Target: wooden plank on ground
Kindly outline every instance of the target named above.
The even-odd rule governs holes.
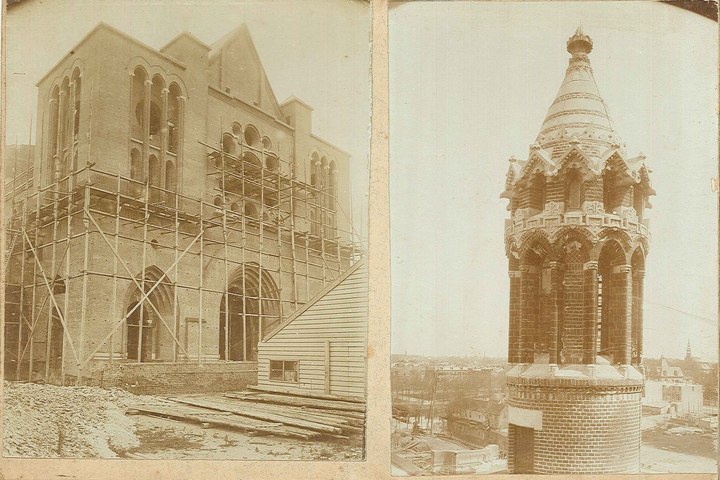
[[[239,416],[275,422],[280,422],[286,425],[293,426],[328,434],[340,435],[342,432],[340,428],[314,422],[296,419],[282,415],[265,412],[255,409],[243,407],[233,407],[223,403],[211,400],[192,398],[170,397],[171,400],[181,403],[216,410],[229,412]]]
[[[132,407],[143,414],[162,417],[185,422],[202,424],[205,423],[215,426],[233,429],[251,433],[258,432],[308,440],[318,436],[317,432],[309,431],[296,428],[291,428],[275,423],[258,421],[250,422],[239,419],[236,415],[225,413],[227,414],[209,412],[198,409],[167,408],[155,406],[143,406]]]
[[[280,408],[284,411],[289,411],[315,415],[332,419],[344,420],[351,424],[359,425],[364,423],[365,414],[361,412],[353,412],[349,411],[315,408],[309,408],[305,406],[284,405],[275,403],[268,402],[261,400],[256,400],[255,394],[247,395],[231,393],[221,395],[233,402],[241,402],[246,401],[251,402],[256,405],[274,409]]]
[[[353,432],[360,433],[364,431],[364,420],[353,419],[335,415],[326,414],[321,410],[308,410],[296,407],[282,405],[266,404],[236,399],[215,400],[215,401],[233,408],[246,408],[269,413],[281,415],[301,420],[319,423],[340,428],[344,432]]]
[[[347,411],[365,413],[365,405],[341,401],[333,401],[303,397],[284,395],[263,393],[259,393],[253,397],[253,400],[263,402],[297,406],[312,408],[340,410]]]
[[[301,393],[283,390],[282,388],[255,385],[246,387],[250,390],[292,396],[296,397],[313,398],[323,400],[341,401],[360,404],[364,406],[365,400],[361,398],[345,396],[333,395],[308,392]]]

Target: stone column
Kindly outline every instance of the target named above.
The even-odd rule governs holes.
[[[523,265],[520,267],[521,275],[521,301],[520,324],[520,359],[521,363],[533,363],[534,359],[536,336],[536,325],[538,318],[538,293],[539,286],[538,271],[538,267],[531,265]]]
[[[639,365],[642,360],[643,334],[643,311],[644,277],[645,271],[641,269],[635,269],[632,274],[632,344],[632,364]]]
[[[509,271],[510,283],[509,306],[508,353],[508,359],[509,363],[521,363],[520,332],[521,308],[521,273],[518,269]]]
[[[584,294],[583,315],[583,331],[582,364],[594,364],[596,360],[597,344],[598,340],[597,335],[598,307],[598,262],[594,261],[590,261],[585,263],[583,267],[584,279],[584,283],[583,290]]]
[[[560,321],[559,298],[563,280],[559,262],[549,262],[548,267],[550,271],[550,277],[551,289],[548,301],[549,305],[549,310],[547,313],[549,318],[548,327],[548,333],[549,363],[554,364],[560,363],[559,347],[560,325]]]
[[[610,340],[610,347],[614,354],[613,363],[624,365],[629,365],[631,356],[632,298],[631,265],[618,265],[613,267],[612,272],[612,297],[611,314],[612,318],[611,325],[612,336]]]

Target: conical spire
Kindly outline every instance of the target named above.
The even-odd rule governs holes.
[[[616,133],[605,104],[599,93],[593,74],[588,55],[592,51],[593,45],[592,39],[579,26],[573,35],[567,40],[567,50],[571,55],[564,80],[546,116],[536,142],[554,157],[562,154],[572,144],[577,144],[590,156],[599,157],[608,147],[621,145],[621,141]]]

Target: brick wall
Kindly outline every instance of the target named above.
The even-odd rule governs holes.
[[[542,429],[534,429],[534,473],[572,474],[606,474],[637,473],[639,469],[641,402],[642,384],[588,385],[579,380],[542,379],[542,385],[526,385],[519,383],[509,383],[508,398],[509,406],[542,411]],[[511,424],[509,428],[509,445],[508,466],[510,473],[514,471],[516,448],[516,426]]]
[[[119,387],[137,394],[200,393],[242,390],[248,386],[257,384],[257,362],[227,362],[198,364],[188,363],[176,363],[108,364],[101,368],[94,370],[91,378],[83,378],[83,384],[105,387]],[[67,378],[66,383],[70,384],[74,383],[73,378]]]

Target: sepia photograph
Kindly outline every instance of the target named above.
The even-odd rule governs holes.
[[[4,272],[2,439],[4,458],[84,458],[362,461],[365,457],[368,326],[367,235],[371,100],[370,91],[371,5],[362,1],[129,1],[121,2],[16,0],[9,3],[5,17],[5,135],[3,140]]]
[[[712,2],[437,2],[391,2],[389,9],[390,150],[389,155],[392,277],[391,440],[392,475],[717,473],[718,379],[718,53],[717,5]]]

